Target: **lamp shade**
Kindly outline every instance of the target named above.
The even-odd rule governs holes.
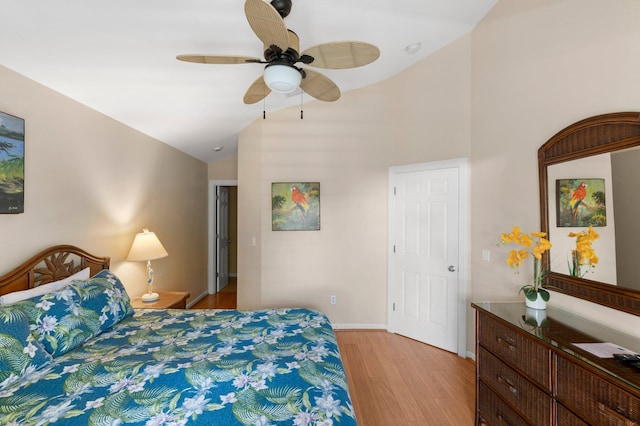
[[[267,66],[264,71],[263,76],[264,82],[272,91],[280,93],[290,93],[296,90],[300,85],[302,78],[300,71],[294,67],[287,65],[273,64]]]
[[[128,261],[147,261],[162,258],[168,256],[167,252],[155,234],[155,233],[148,231],[148,229],[144,229],[143,232],[136,235],[127,258]]]

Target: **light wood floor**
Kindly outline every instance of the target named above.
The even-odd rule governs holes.
[[[359,426],[473,425],[475,406],[475,364],[456,355],[404,337],[384,331],[373,331],[359,330],[353,331],[337,330],[336,335],[349,383],[349,388]]]
[[[233,277],[229,277],[229,284],[220,292],[210,295],[208,295],[197,302],[190,309],[236,309],[237,305],[237,278]]]
[[[463,359],[452,353],[382,330],[335,330],[342,359],[348,379],[350,393],[359,426],[408,426],[473,425],[475,405],[475,365],[472,361]],[[206,297],[197,302],[191,309],[235,309],[237,305],[236,282],[233,278],[223,291]]]

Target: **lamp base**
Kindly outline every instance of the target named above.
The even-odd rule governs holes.
[[[147,293],[141,296],[142,301],[148,303],[157,301],[159,298],[159,297],[158,293]]]

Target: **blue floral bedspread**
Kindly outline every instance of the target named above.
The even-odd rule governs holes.
[[[175,310],[138,310],[130,317],[41,368],[22,377],[0,392],[0,425],[45,425],[49,424],[94,425],[260,425],[356,425],[355,417],[347,389],[347,383],[334,334],[327,318],[320,312],[304,309],[279,309],[251,311]]]

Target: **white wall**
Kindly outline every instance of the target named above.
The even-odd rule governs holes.
[[[165,144],[151,138],[26,78],[0,65],[0,110],[25,119],[25,213],[16,215],[0,215],[0,274],[4,274],[42,249],[55,244],[74,244],[96,255],[111,256],[112,269],[122,280],[132,297],[146,292],[145,263],[124,261],[135,235],[145,227],[155,232],[169,253],[168,257],[153,262],[156,289],[189,291],[193,298],[206,290],[206,235],[207,165]]]

